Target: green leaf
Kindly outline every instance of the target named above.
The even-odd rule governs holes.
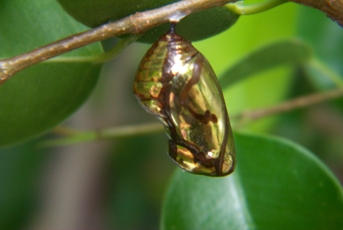
[[[243,58],[224,72],[220,78],[220,84],[224,89],[234,83],[238,81],[244,80],[246,78],[267,70],[270,69],[275,68],[281,65],[297,65],[305,62],[311,57],[311,52],[308,46],[304,43],[298,40],[286,40],[273,43],[271,43],[248,54],[250,55]]]
[[[19,73],[0,87],[0,146],[10,145],[44,133],[60,123],[77,109],[86,99],[96,84],[102,64],[95,64],[90,62],[88,57],[102,53],[99,43],[68,53],[62,58],[53,59],[29,68]],[[24,0],[7,1],[0,9],[0,20],[2,25],[0,29],[0,58],[9,57],[23,53],[86,29],[68,16],[54,0],[41,1],[37,0],[28,2]],[[71,62],[67,58],[74,58]]]
[[[343,191],[338,181],[328,169],[308,151],[289,141],[249,135],[237,134],[236,138],[238,162],[238,167],[232,175],[222,178],[212,178],[185,173],[178,169],[171,181],[163,203],[161,229],[339,229],[343,224]]]

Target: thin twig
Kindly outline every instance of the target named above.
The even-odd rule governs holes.
[[[130,33],[133,34],[140,34],[154,27],[167,22],[175,15],[184,16],[194,12],[209,8],[223,5],[233,0],[185,0],[152,10],[143,12],[139,12],[124,18],[72,36],[63,39],[20,55],[8,59],[0,60],[0,85],[19,71],[23,69],[43,61],[86,45],[112,37],[119,36]]]
[[[261,109],[253,110],[249,111],[245,111],[238,115],[232,118],[238,120],[239,127],[249,122],[273,115],[288,112],[297,109],[307,107],[326,101],[342,97],[343,95],[343,88],[339,88],[337,89],[331,90],[324,92],[316,93],[297,98],[277,105]]]
[[[155,123],[136,125],[131,125],[120,127],[113,127],[95,131],[79,131],[66,127],[57,127],[53,132],[63,137],[44,141],[38,146],[42,148],[68,145],[100,140],[105,140],[139,135],[151,133],[162,132],[164,127],[160,123],[154,122]],[[338,98],[343,96],[343,87],[325,92],[312,94],[305,96],[267,108],[250,111],[246,111],[236,116],[231,117],[237,121],[235,128],[242,126],[247,123],[264,117],[286,112],[300,108],[307,107],[322,102]]]

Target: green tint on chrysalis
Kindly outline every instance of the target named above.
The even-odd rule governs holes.
[[[146,111],[158,117],[164,126],[169,139],[169,146],[168,153],[177,165],[188,172],[210,176],[224,176],[233,172],[235,165],[235,147],[228,114],[222,92],[216,76],[207,59],[187,41],[175,33],[175,24],[172,24],[170,30],[157,41],[153,45],[142,59],[137,72],[134,84],[134,93],[140,103]]]

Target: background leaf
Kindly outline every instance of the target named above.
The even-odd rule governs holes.
[[[102,65],[88,62],[70,62],[66,59],[58,58],[51,61],[36,65],[21,72],[0,87],[0,146],[8,145],[34,137],[49,130],[64,120],[81,105],[91,92],[97,81]],[[0,57],[4,58],[14,56],[86,29],[72,20],[54,0],[49,0],[42,2],[38,0],[28,2],[23,0],[15,0],[13,1],[5,1],[0,10],[0,20],[2,24],[0,31]],[[101,53],[100,45],[95,44],[64,55],[66,57],[80,58]],[[64,25],[58,27],[55,25]]]
[[[343,215],[343,190],[331,172],[316,158],[309,152],[296,144],[283,140],[244,134],[235,135],[238,155],[238,165],[236,170],[232,175],[222,178],[211,178],[200,176],[196,176],[177,170],[172,179],[164,201],[161,226],[164,229],[281,229],[339,229],[343,223],[341,216]]]
[[[323,13],[317,10],[311,8],[307,8],[303,7],[299,15],[299,23],[297,32],[300,37],[307,42],[312,45],[314,52],[318,58],[330,70],[339,74],[342,82],[343,79],[343,67],[342,63],[343,55],[343,32],[342,28],[338,24],[334,22]],[[313,29],[314,25],[316,29]]]
[[[253,51],[247,56],[232,66],[221,75],[220,79],[220,83],[223,89],[238,81],[242,81],[246,78],[267,70],[278,67],[281,65],[299,65],[304,62],[308,61],[311,55],[311,52],[308,46],[304,43],[300,41],[294,40],[287,40],[269,44],[257,50]]]
[[[43,166],[48,156],[47,152],[42,150],[36,151],[35,147],[37,141],[15,146],[11,148],[1,149],[0,152],[0,179],[1,183],[0,190],[0,229],[20,229],[26,225],[32,217],[30,214],[35,210],[37,194],[37,182],[42,178]]]

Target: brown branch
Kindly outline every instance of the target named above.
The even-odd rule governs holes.
[[[254,110],[250,111],[245,111],[238,115],[233,117],[233,119],[237,119],[240,126],[252,121],[260,119],[264,117],[282,113],[288,112],[293,110],[310,106],[326,101],[338,98],[343,96],[343,88],[336,89],[324,92],[316,93],[297,98],[277,105],[261,109]]]
[[[142,33],[154,27],[169,21],[172,16],[179,15],[187,15],[194,12],[209,8],[223,5],[234,0],[185,0],[152,10],[143,12],[139,12],[124,18],[72,36],[63,39],[18,56],[2,60],[0,60],[0,85],[19,71],[23,69],[48,59],[70,51],[89,44],[112,37],[127,34],[129,33],[136,34]]]
[[[343,26],[343,0],[290,0],[296,3],[318,9],[323,12],[329,17],[333,20],[337,22],[342,28]]]

